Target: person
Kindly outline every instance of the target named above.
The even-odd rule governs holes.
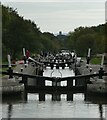
[[[28,59],[30,57],[30,53],[28,49],[26,52],[26,58]]]

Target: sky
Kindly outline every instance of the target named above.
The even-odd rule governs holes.
[[[62,31],[62,33],[67,33],[74,30],[76,28],[80,26],[86,27],[87,26],[97,26],[97,25],[105,23],[105,10],[105,6],[107,7],[105,4],[105,0],[25,0],[27,1],[23,0],[1,0],[1,3],[5,5],[7,5],[14,8],[15,10],[17,7],[18,14],[26,19],[29,19],[35,22],[42,32],[50,32],[55,34],[60,32],[58,31]]]

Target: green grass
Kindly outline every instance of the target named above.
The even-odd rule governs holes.
[[[92,64],[99,64],[100,66],[101,62],[101,59],[103,58],[99,57],[95,57],[91,59],[90,62]]]

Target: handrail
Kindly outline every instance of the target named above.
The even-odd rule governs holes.
[[[56,80],[58,82],[67,80],[71,80],[79,78],[87,78],[99,76],[99,73],[90,74],[82,75],[73,76],[65,77],[50,77],[35,75],[26,74],[15,72],[12,73],[13,76],[17,76],[21,77],[25,76],[29,78],[35,78],[47,80],[53,81]],[[9,75],[9,72],[5,71],[0,71],[0,75],[1,74]],[[105,72],[101,75],[103,76],[107,76],[107,72]]]

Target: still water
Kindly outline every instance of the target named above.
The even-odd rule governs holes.
[[[100,118],[100,120],[102,120],[102,118],[105,118],[107,110],[107,103],[105,99],[106,98],[97,97],[97,98],[93,96],[87,96],[86,94],[82,93],[78,93],[74,94],[70,92],[65,94],[59,93],[55,92],[57,93],[52,94],[54,93],[47,94],[49,93],[27,93],[25,98],[24,93],[23,95],[18,97],[19,96],[14,96],[10,98],[5,98],[0,106],[2,105],[2,117],[5,118]],[[50,68],[47,68],[44,72],[44,76],[53,76],[62,77],[74,75],[73,71],[68,68],[64,69],[66,70],[59,69],[61,70],[50,70]],[[46,81],[46,85],[51,85],[52,83],[48,81]],[[61,83],[62,86],[66,85],[66,81],[63,81],[65,82]]]

